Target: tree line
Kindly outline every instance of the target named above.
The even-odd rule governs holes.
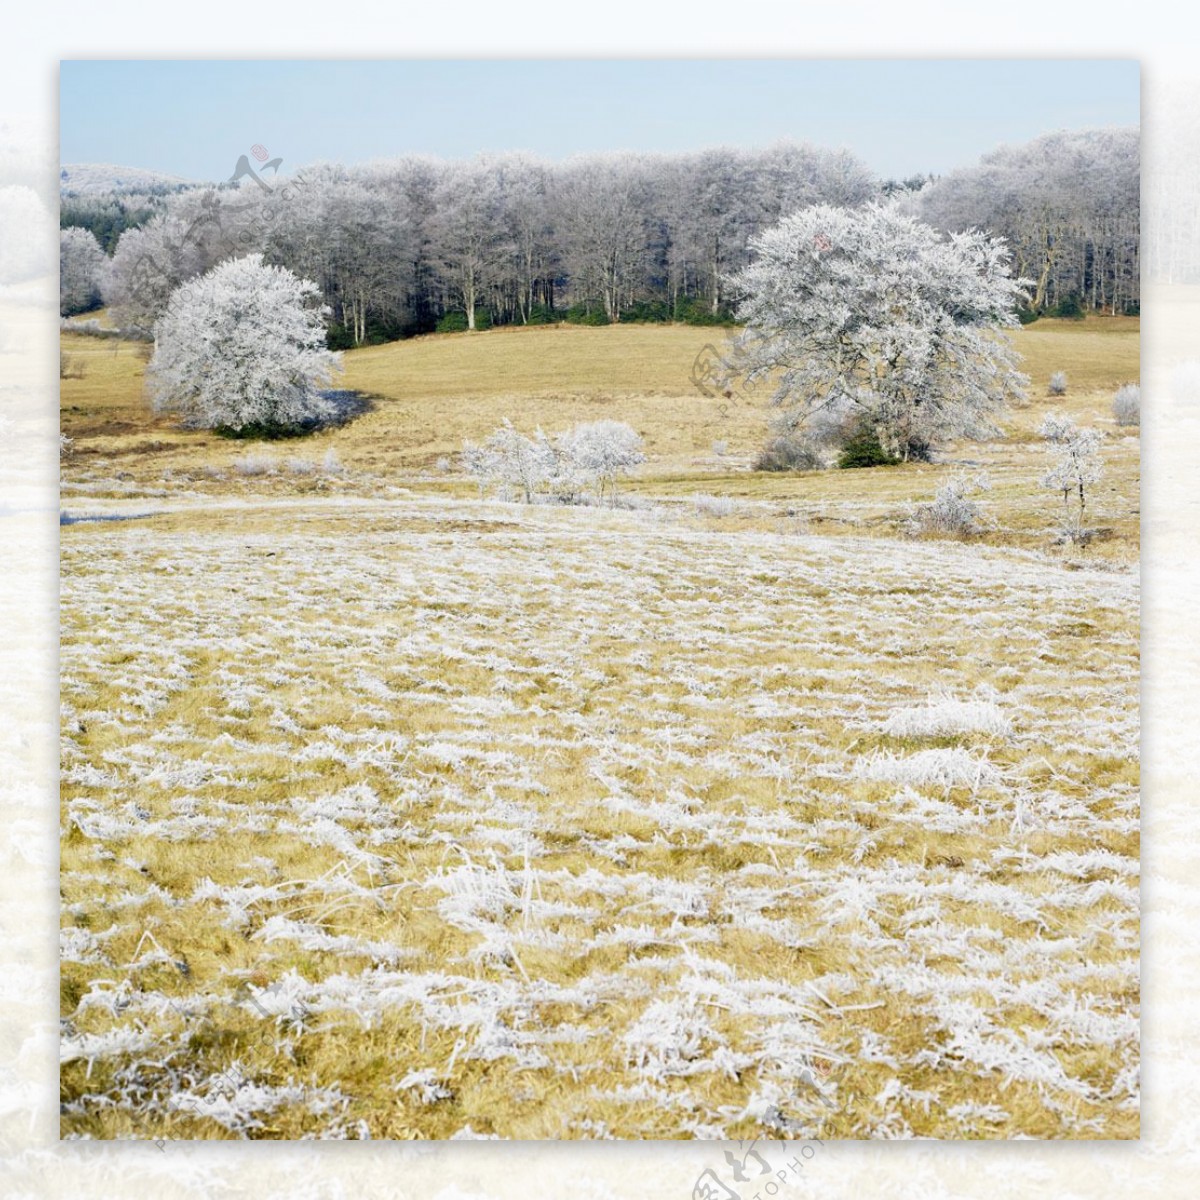
[[[1140,311],[1140,138],[1138,129],[1119,127],[1051,133],[1024,145],[1003,146],[983,157],[978,165],[954,171],[897,201],[902,209],[945,232],[961,232],[975,227],[1005,239],[1013,256],[1015,273],[1031,280],[1028,315],[1052,312],[1065,316],[1081,315],[1086,309],[1118,315]]]
[[[255,253],[316,283],[331,311],[330,346],[341,348],[432,331],[569,320],[598,325],[625,320],[733,321],[737,300],[730,281],[751,262],[751,240],[790,214],[818,204],[855,209],[875,202],[894,207],[948,232],[979,228],[1008,239],[1018,273],[1030,276],[1034,308],[1135,311],[1138,300],[1138,136],[1136,130],[1106,129],[1056,135],[989,155],[977,166],[936,179],[880,180],[850,152],[787,142],[764,150],[715,149],[680,155],[615,154],[586,156],[556,163],[517,153],[450,162],[415,156],[348,167],[325,163],[288,176],[148,195],[64,196],[63,225],[97,234],[99,258],[77,233],[63,241],[64,312],[103,300],[123,325],[149,331],[179,285],[231,257]]]

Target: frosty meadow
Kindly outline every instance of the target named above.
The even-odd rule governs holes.
[[[72,169],[63,194],[62,471],[62,1134],[74,1138],[761,1138],[1130,1138],[1138,1136],[1138,682],[1139,356],[1136,129],[1054,134],[935,179],[880,180],[848,154],[805,147],[545,162],[524,156],[320,168],[293,204],[245,179],[219,187],[119,183]],[[263,194],[272,219],[241,220],[247,188]]]

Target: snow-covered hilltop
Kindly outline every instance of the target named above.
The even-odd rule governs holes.
[[[183,186],[195,186],[195,181],[149,169],[108,164],[85,163],[81,164],[63,164],[60,170],[60,190],[64,192],[81,193],[91,193],[172,189]]]

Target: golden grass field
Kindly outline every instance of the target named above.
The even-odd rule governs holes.
[[[83,377],[63,379],[62,564],[62,1134],[98,1138],[653,1138],[1136,1137],[1138,1133],[1138,438],[1111,421],[1112,390],[1139,375],[1137,320],[1042,321],[1015,334],[1034,386],[1001,441],[951,446],[935,465],[767,476],[746,469],[771,416],[760,403],[720,407],[690,383],[691,363],[716,331],[678,327],[551,328],[428,337],[347,354],[343,385],[373,395],[374,411],[312,439],[251,445],[178,429],[146,411],[136,346],[67,335],[62,347]],[[631,422],[648,446],[631,510],[482,501],[455,461],[464,438],[482,438],[506,416],[530,432],[603,416]],[[1052,408],[1105,430],[1105,477],[1088,510],[1108,536],[1085,549],[1055,545],[1056,501],[1036,483],[1045,463],[1034,429]],[[991,532],[971,543],[905,538],[904,515],[962,466],[989,471]],[[727,516],[692,501],[696,494],[734,498]],[[1068,372],[1068,396],[1045,396],[1051,371]]]

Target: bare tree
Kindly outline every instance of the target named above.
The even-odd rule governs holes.
[[[455,164],[446,168],[433,196],[434,212],[432,223],[435,256],[444,279],[465,312],[469,331],[476,329],[476,312],[480,299],[495,279],[507,250],[501,207],[501,193],[496,172],[487,160],[480,159],[464,164]]]

